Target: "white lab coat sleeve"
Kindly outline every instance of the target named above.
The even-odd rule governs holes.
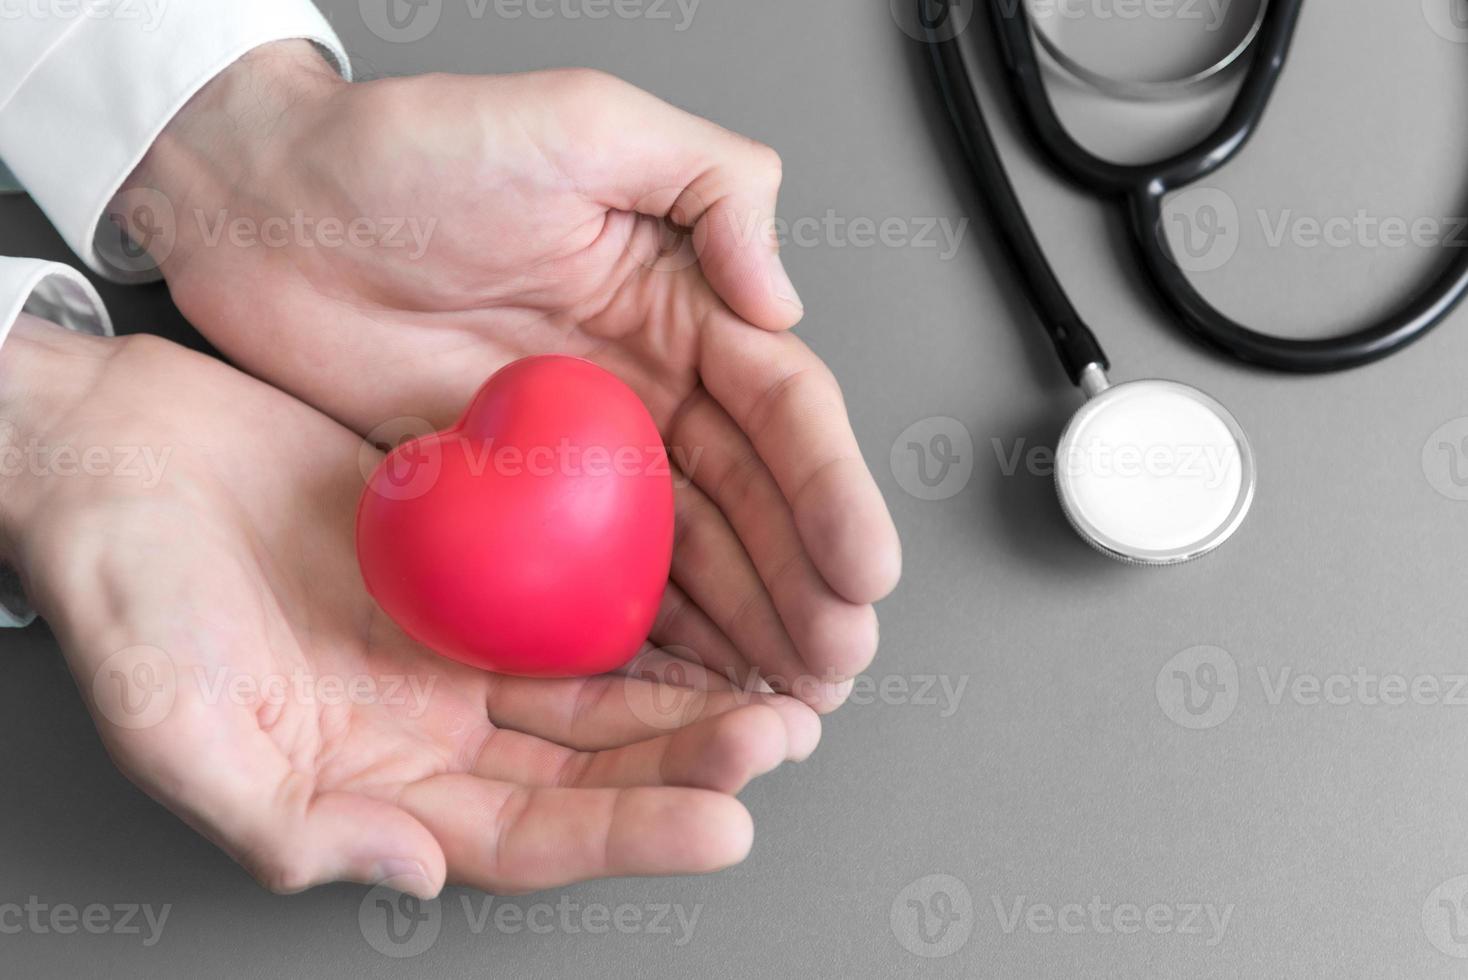
[[[98,274],[120,281],[145,281],[158,278],[153,268],[128,271],[101,260],[96,245],[99,225],[110,201],[166,126],[194,94],[249,50],[274,41],[300,38],[315,42],[344,76],[349,76],[349,57],[326,20],[310,0],[78,0],[65,4],[15,4],[0,19],[0,182],[9,177],[34,198],[78,255]]]
[[[22,312],[29,313],[81,332],[110,336],[113,330],[109,315],[95,288],[76,270],[62,264],[40,260],[0,257],[0,345]],[[0,566],[0,628],[24,627],[36,618],[26,600],[18,578],[11,569]],[[0,465],[15,465],[11,454],[23,451],[24,447],[11,446],[0,437]]]

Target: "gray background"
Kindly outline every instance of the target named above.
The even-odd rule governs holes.
[[[45,628],[3,636],[5,683],[0,686],[0,902],[172,904],[156,947],[135,936],[0,935],[0,971],[10,975],[632,976],[1445,977],[1463,974],[1438,897],[1461,898],[1468,869],[1468,706],[1448,704],[1318,704],[1271,692],[1280,672],[1448,678],[1466,672],[1468,503],[1456,500],[1439,427],[1468,415],[1468,311],[1396,359],[1342,376],[1290,379],[1241,368],[1183,340],[1145,290],[1110,211],[1056,182],[1004,126],[1005,148],[1040,234],[1074,298],[1106,340],[1120,379],[1162,375],[1199,384],[1232,407],[1254,439],[1262,479],[1254,514],[1235,540],[1209,560],[1161,573],[1122,568],[1092,553],[1068,532],[1043,473],[1004,474],[993,446],[1050,445],[1077,400],[1048,355],[965,181],[945,119],[934,110],[922,48],[899,31],[882,0],[703,0],[687,30],[653,17],[574,19],[562,13],[515,18],[446,0],[438,27],[418,43],[390,43],[368,30],[357,0],[321,2],[366,75],[596,65],[780,149],[786,162],[785,217],[971,221],[957,255],[926,247],[856,247],[841,233],[786,248],[810,314],[800,331],[844,380],[856,428],[906,541],[906,580],[882,610],[884,648],[859,701],[828,720],[820,753],[759,782],[744,795],[757,821],[757,846],[744,866],[711,878],[598,882],[509,904],[679,905],[700,915],[690,942],[669,935],[473,930],[454,890],[443,897],[439,938],[417,959],[393,961],[364,940],[357,915],[366,890],[340,886],[276,899],[112,770]],[[1322,334],[1355,324],[1408,294],[1441,257],[1425,248],[1271,246],[1256,215],[1432,217],[1464,214],[1468,47],[1439,32],[1448,1],[1308,3],[1291,64],[1258,142],[1213,181],[1239,208],[1237,255],[1196,280],[1227,312],[1281,333]],[[1092,902],[1233,907],[1224,936],[1099,932],[1088,919],[1076,935],[1002,926],[1012,907]],[[1165,108],[1110,107],[1058,88],[1077,131],[1102,149],[1133,157],[1205,124],[1218,99]],[[904,430],[930,437],[942,416],[957,420],[974,445],[944,501],[909,495],[915,463]],[[1195,731],[1175,722],[1183,691],[1168,661],[1201,644],[1238,671]],[[124,331],[152,330],[198,345],[161,288],[103,289]],[[29,201],[0,201],[0,253],[68,256]],[[1131,68],[1160,68],[1113,25],[1063,25],[1078,51]],[[958,918],[936,946],[921,937],[908,899],[929,900],[928,875],[947,875]],[[966,685],[955,704],[914,696],[927,676]],[[1164,40],[1177,24],[1143,25]]]

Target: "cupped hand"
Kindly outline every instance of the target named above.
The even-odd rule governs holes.
[[[789,331],[804,312],[778,255],[772,227],[782,168],[777,154],[601,73],[577,70],[494,77],[428,76],[346,85],[302,41],[262,48],[219,77],[172,123],[116,203],[119,225],[128,228],[130,203],[164,201],[177,229],[153,244],[180,310],[233,361],[364,434],[392,431],[405,417],[450,423],[489,374],[520,356],[552,352],[589,357],[627,381],[649,406],[681,471],[675,563],[654,640],[747,687],[752,675],[825,711],[841,703],[877,649],[875,602],[895,587],[901,554],[893,525],[853,433],[832,371]]]
[[[55,632],[113,759],[135,782],[227,851],[270,888],[287,893],[334,879],[381,883],[430,897],[449,880],[500,893],[542,889],[597,876],[697,873],[739,862],[751,847],[751,818],[732,794],[780,762],[809,756],[819,738],[820,720],[810,708],[788,697],[734,690],[712,678],[675,687],[626,676],[546,681],[497,676],[451,663],[412,643],[377,609],[360,582],[352,547],[354,508],[375,453],[335,421],[216,361],[150,337],[119,341],[79,336],[24,316],[0,354],[0,416],[7,419],[0,490],[0,556],[22,572],[29,596]]]

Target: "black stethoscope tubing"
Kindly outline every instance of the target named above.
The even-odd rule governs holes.
[[[1074,140],[1060,121],[1049,97],[1024,0],[989,0],[989,10],[1011,89],[1031,136],[1059,172],[1083,190],[1122,202],[1128,216],[1132,242],[1153,286],[1187,332],[1204,343],[1249,364],[1287,372],[1318,373],[1359,367],[1395,353],[1441,323],[1468,294],[1468,250],[1460,250],[1451,263],[1400,309],[1372,325],[1337,337],[1308,339],[1278,337],[1248,328],[1220,312],[1197,292],[1174,257],[1162,225],[1164,197],[1209,176],[1234,158],[1256,133],[1284,67],[1304,0],[1260,0],[1269,3],[1242,86],[1223,121],[1193,148],[1151,164],[1117,164],[1095,156]],[[936,0],[941,13],[933,16],[934,0],[916,0],[943,97],[982,193],[1033,304],[1072,382],[1078,384],[1091,364],[1107,371],[1110,365],[1099,342],[1071,304],[1033,232],[985,121],[960,31],[949,36],[942,29],[950,0]]]

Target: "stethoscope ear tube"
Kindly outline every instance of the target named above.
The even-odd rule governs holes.
[[[1460,251],[1452,261],[1398,310],[1374,324],[1343,335],[1316,339],[1281,337],[1250,329],[1219,311],[1198,292],[1174,255],[1163,228],[1163,195],[1138,192],[1127,198],[1132,235],[1148,278],[1185,331],[1206,346],[1247,364],[1268,369],[1302,374],[1335,372],[1368,365],[1398,352],[1441,324],[1468,295],[1468,250]]]
[[[983,198],[1000,233],[1006,251],[1072,383],[1079,386],[1088,365],[1109,369],[1109,361],[1096,337],[1080,317],[1054,273],[1030,225],[1000,157],[982,111],[960,40],[962,33],[945,38],[925,15],[920,21],[926,26],[927,40],[940,90]],[[916,0],[926,15],[927,0]]]
[[[1303,339],[1274,336],[1242,325],[1211,305],[1194,287],[1174,255],[1162,225],[1164,199],[1169,194],[1199,182],[1235,158],[1257,131],[1283,70],[1304,0],[1261,0],[1267,7],[1249,53],[1252,60],[1232,106],[1219,126],[1195,147],[1151,164],[1119,164],[1101,159],[1078,144],[1061,123],[1048,95],[1025,0],[989,0],[991,20],[1006,63],[1010,87],[1028,131],[1059,172],[1085,190],[1125,202],[1134,247],[1153,287],[1187,333],[1215,350],[1254,366],[1293,373],[1320,373],[1360,367],[1400,351],[1442,323],[1468,295],[1468,250],[1459,250],[1402,307],[1377,322],[1336,337]],[[977,153],[1002,170],[987,128],[958,113],[954,115],[967,143],[984,144]],[[987,178],[989,199],[1014,194],[1011,184]],[[963,53],[955,40],[947,52],[934,51],[935,59],[962,64]],[[996,215],[1020,206],[1017,200],[993,202]],[[945,84],[950,90],[969,80],[949,70]],[[1026,280],[1036,279],[1038,270],[1021,270]],[[1029,256],[1022,252],[1015,258],[1029,265]]]

